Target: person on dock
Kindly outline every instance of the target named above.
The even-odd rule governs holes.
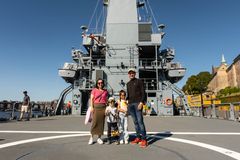
[[[24,96],[22,104],[20,117],[18,121],[22,121],[23,117],[25,113],[28,113],[28,115],[26,120],[29,121],[31,116],[31,109],[30,102],[30,98],[27,93],[27,91],[23,91]]]

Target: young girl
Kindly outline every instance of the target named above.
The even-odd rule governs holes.
[[[108,144],[111,144],[113,142],[114,138],[118,139],[117,135],[112,135],[113,132],[118,133],[118,128],[117,124],[118,116],[118,111],[116,107],[115,106],[115,101],[113,97],[110,97],[108,101],[108,105],[105,112],[107,120],[108,129],[107,134],[108,140]],[[115,144],[119,144],[118,140],[116,140]]]
[[[127,115],[128,117],[127,111],[128,113],[128,106],[126,98],[126,92],[123,90],[122,89],[119,93],[119,98],[120,98],[117,103],[118,103],[119,120],[119,124],[120,140],[120,144],[128,144],[129,135],[128,132],[128,119]]]

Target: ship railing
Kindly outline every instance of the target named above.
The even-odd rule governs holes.
[[[152,17],[150,16],[144,16],[140,15],[142,16],[138,16],[138,22],[141,23],[145,23],[143,22],[147,23],[146,22],[148,23],[152,22]]]
[[[193,113],[195,113],[192,115],[196,116],[208,118],[219,119],[227,120],[238,121],[240,122],[240,102],[235,102],[231,103],[226,103],[216,104],[212,103],[207,105],[204,104],[202,108],[201,105],[196,106],[192,106],[190,107]],[[202,110],[203,108],[203,112]]]
[[[143,81],[145,90],[157,90],[157,79],[155,78],[139,78]]]
[[[19,115],[18,118],[20,117],[20,113],[22,104],[21,102],[17,102],[11,101],[10,102],[6,101],[2,101],[1,103],[0,101],[0,120],[9,120],[16,119],[17,117],[17,115]]]
[[[105,66],[105,60],[106,62],[105,58],[99,58],[97,59],[92,59],[92,62],[93,66],[99,66],[97,67],[101,66]]]
[[[156,59],[154,58],[146,58],[142,59],[144,58],[139,58],[139,65],[140,67],[149,66],[157,66],[155,65],[159,66],[160,64],[160,63],[158,60],[156,64]]]
[[[16,101],[1,101],[0,104],[0,121],[2,120],[7,121],[5,120],[10,120],[19,119],[20,117],[22,102]],[[31,100],[30,105],[31,110],[27,113],[24,114],[24,118],[29,115],[26,114],[30,114],[30,118],[37,118],[41,117],[46,116],[46,106],[56,107],[55,106],[57,103],[53,101],[51,102],[46,102],[48,101],[42,102],[36,102],[32,101]]]
[[[95,59],[88,58],[90,59],[87,59],[80,63],[78,70],[79,69],[83,68],[84,70],[84,67],[89,67],[93,66],[94,67],[98,67],[105,66],[105,60],[106,62],[105,58],[96,58],[98,59],[94,58]]]
[[[74,82],[74,86],[78,86],[81,90],[89,90],[93,88],[94,84],[94,83],[91,79],[87,79],[84,77],[80,79],[79,80]]]
[[[102,31],[103,33],[102,29],[98,28],[88,28],[86,33],[84,34],[88,35],[92,34],[99,35],[103,35]]]
[[[94,88],[94,85],[96,82],[90,79],[87,79],[84,77],[82,78],[77,81],[75,81],[74,86],[77,87],[75,86],[79,87],[80,90],[90,90]],[[106,81],[105,80],[107,90],[111,92],[113,91],[113,87]]]
[[[80,66],[84,66],[88,65],[88,63],[91,58],[90,56],[82,56],[80,57],[79,58],[79,62],[76,57],[75,60],[77,60],[77,61],[79,65]]]
[[[90,90],[94,88],[94,85],[96,82],[90,79],[83,78],[79,80],[80,84],[79,82],[80,88],[80,89],[85,90]],[[109,84],[111,83],[109,83],[106,81],[105,80],[106,86],[106,87],[110,95],[113,95],[113,87]]]

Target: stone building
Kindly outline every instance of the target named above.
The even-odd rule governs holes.
[[[229,67],[227,64],[223,55],[222,54],[222,59],[221,63],[219,67],[212,67],[212,71],[213,77],[211,81],[209,82],[208,86],[208,90],[212,91],[215,93],[216,93],[222,89],[226,88],[227,87],[240,87],[240,53],[233,61],[233,62]]]

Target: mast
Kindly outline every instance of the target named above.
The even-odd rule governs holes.
[[[116,61],[113,62],[112,59],[119,59],[119,61],[123,63],[122,64],[126,66],[130,66],[130,64],[129,60],[123,60],[130,56],[128,52],[132,52],[132,47],[134,48],[138,42],[138,24],[137,11],[136,0],[109,0],[108,3],[108,11],[106,25],[106,44],[110,45],[110,50],[122,50],[113,54],[112,52],[111,58],[107,57],[106,61],[106,65],[116,65]],[[121,64],[120,62],[119,67]]]

